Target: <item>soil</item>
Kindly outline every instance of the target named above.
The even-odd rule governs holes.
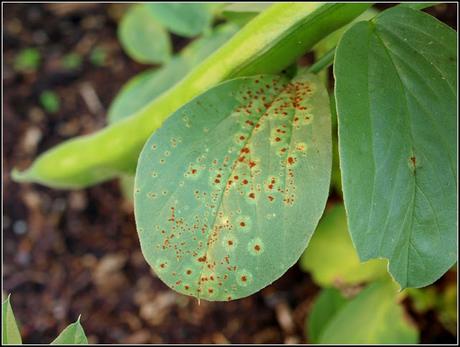
[[[122,196],[116,180],[78,191],[56,190],[33,184],[15,184],[8,175],[13,167],[26,168],[38,154],[69,138],[101,129],[106,123],[106,113],[111,101],[123,84],[133,75],[150,67],[136,63],[124,53],[117,39],[117,23],[127,5],[105,4],[10,4],[4,4],[4,34],[3,175],[3,293],[12,293],[12,305],[25,343],[50,343],[65,326],[82,316],[81,321],[91,343],[306,343],[304,324],[313,300],[320,289],[312,282],[311,278],[296,265],[272,285],[245,299],[222,303],[198,302],[192,298],[177,294],[164,285],[152,272],[141,254],[131,206]],[[422,343],[456,343],[456,337],[443,327],[433,312],[418,314],[409,308],[410,302],[405,300],[414,322],[422,329]],[[14,69],[15,57],[23,48],[37,47],[43,59],[38,69],[31,72],[21,72]],[[456,4],[440,5],[429,11],[456,28]],[[61,100],[59,110],[55,113],[44,110],[40,103],[40,94],[46,90],[53,90]],[[75,69],[62,67],[62,56],[74,52],[84,57],[81,66]],[[96,46],[107,54],[103,65],[98,66],[89,57]],[[176,50],[186,43],[183,39],[173,37]],[[434,285],[457,280],[446,275]]]

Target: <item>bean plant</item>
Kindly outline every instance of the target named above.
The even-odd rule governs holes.
[[[142,254],[161,280],[177,292],[203,300],[226,301],[247,297],[275,281],[297,262],[306,249],[325,210],[332,176],[341,181],[344,205],[333,212],[344,231],[341,237],[358,256],[350,262],[334,251],[336,237],[315,249],[308,247],[300,266],[311,270],[316,281],[328,286],[338,268],[348,271],[342,281],[377,280],[346,306],[347,311],[322,333],[310,326],[317,341],[338,342],[327,334],[327,329],[337,332],[341,323],[359,307],[373,305],[386,297],[397,306],[381,306],[391,318],[404,320],[395,299],[396,288],[423,287],[433,283],[455,264],[457,256],[456,216],[457,164],[457,33],[422,10],[429,4],[401,4],[379,12],[370,9],[371,3],[281,3],[263,5],[245,4],[194,8],[203,18],[210,18],[205,10],[229,20],[213,28],[209,19],[206,26],[190,29],[176,28],[176,32],[201,36],[176,55],[152,45],[148,52],[132,53],[138,43],[131,35],[130,52],[144,62],[160,62],[164,65],[136,77],[124,87],[110,108],[108,126],[96,133],[71,139],[40,155],[26,171],[13,170],[12,177],[19,182],[33,182],[59,189],[81,189],[118,177],[135,177],[131,191]],[[171,8],[152,8],[145,4],[134,8],[147,20],[156,10],[164,14],[149,22],[167,43],[165,27],[177,25],[177,19],[165,22]],[[414,331],[402,321],[399,341],[414,342]],[[311,52],[321,55],[310,65],[298,65],[299,57]],[[326,69],[333,64],[334,90],[328,94]],[[324,294],[342,308],[343,300],[333,291]],[[333,143],[338,138],[337,155],[333,165]],[[318,271],[317,264],[336,263]],[[122,41],[130,35],[122,27]],[[315,251],[317,260],[308,260]],[[364,272],[359,265],[366,260]],[[375,338],[381,344],[389,340]]]

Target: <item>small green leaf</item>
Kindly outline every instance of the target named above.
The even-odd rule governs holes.
[[[157,63],[159,64],[167,62],[170,58],[172,49],[170,39],[168,34],[164,28],[156,19],[152,14],[147,4],[138,4],[132,6],[123,17],[118,30],[119,39],[124,49],[129,56],[138,62],[147,64],[152,63]]]
[[[388,280],[384,280],[371,284],[350,301],[341,305],[336,314],[332,316],[327,324],[322,323],[324,327],[318,338],[317,343],[324,344],[414,344],[418,342],[419,334],[417,329],[410,321],[402,306],[397,301],[397,289],[395,283]],[[336,307],[336,297],[330,304]],[[327,303],[321,302],[323,308]]]
[[[20,51],[16,58],[14,62],[14,69],[18,71],[22,71],[26,72],[31,71],[35,71],[38,67],[40,63],[41,59],[41,55],[37,48],[27,48]]]
[[[229,20],[241,26],[245,24],[261,12],[269,7],[274,3],[232,3],[224,7],[224,8],[221,14]]]
[[[116,122],[133,114],[152,101],[158,96],[180,81],[193,67],[197,65],[210,54],[227,41],[237,31],[237,27],[230,25],[223,25],[218,27],[211,33],[193,42],[184,49],[179,55],[175,57],[167,64],[157,69],[150,69],[139,74],[129,80],[117,95],[109,108],[108,117],[110,123]]]
[[[434,282],[448,270],[457,260],[457,67],[457,33],[426,13],[403,7],[395,7],[381,13],[373,21],[357,23],[343,35],[336,52],[334,70],[336,82],[335,93],[337,104],[339,131],[339,146],[343,191],[349,226],[353,241],[362,260],[382,257],[389,258],[389,271],[403,288],[425,286]]]
[[[150,3],[146,5],[149,9],[152,16],[160,23],[172,32],[179,35],[187,37],[194,37],[204,32],[210,28],[212,17],[212,7],[205,3]]]
[[[79,54],[75,53],[69,53],[62,58],[62,66],[66,69],[72,70],[77,69],[82,65],[82,58]]]
[[[327,325],[343,306],[347,303],[347,299],[340,293],[340,291],[334,288],[324,288],[313,304],[311,311],[306,321],[307,325],[307,338],[310,343],[316,343],[319,339],[320,335]]]
[[[48,90],[45,91],[40,94],[40,102],[42,106],[45,110],[46,111],[50,113],[55,113],[59,111],[60,105],[59,97],[58,96],[55,92]]]
[[[22,340],[14,315],[13,310],[11,306],[10,301],[11,293],[7,298],[2,304],[2,344],[22,344]]]
[[[104,66],[106,62],[107,54],[104,48],[100,47],[95,47],[91,52],[89,58],[91,63],[96,66]]]
[[[89,344],[83,328],[80,323],[80,316],[77,321],[67,326],[51,344]]]
[[[347,229],[347,223],[345,210],[342,204],[338,204],[326,211],[317,228],[308,246],[301,259],[300,265],[303,269],[311,272],[314,280],[319,285],[324,286],[339,285],[343,284],[350,285],[372,280],[387,275],[386,260],[371,260],[365,263],[360,263],[358,256],[354,248]]]
[[[195,98],[170,116],[163,125],[146,143],[139,158],[135,182],[135,216],[143,254],[158,276],[169,286],[179,292],[208,300],[230,300],[245,297],[263,288],[278,278],[297,261],[307,244],[324,209],[329,189],[331,162],[331,138],[329,101],[327,92],[314,75],[299,75],[290,82],[284,77],[265,75],[238,78],[222,83]]]

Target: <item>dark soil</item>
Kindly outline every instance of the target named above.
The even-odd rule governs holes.
[[[226,303],[198,302],[192,298],[177,294],[164,285],[151,271],[140,251],[131,205],[123,199],[116,180],[83,190],[75,191],[55,190],[33,184],[15,184],[8,175],[13,167],[25,168],[39,154],[68,138],[96,131],[105,125],[105,115],[111,101],[126,80],[150,66],[137,64],[124,54],[117,40],[117,22],[127,5],[62,4],[4,4],[4,42],[3,195],[4,201],[3,220],[3,293],[12,293],[12,305],[25,343],[49,343],[67,325],[82,315],[82,323],[90,341],[98,343],[305,343],[304,323],[312,302],[319,290],[308,275],[295,266],[271,286],[247,298]],[[412,314],[414,321],[422,330],[422,342],[455,343],[456,338],[443,327],[434,313]],[[30,47],[38,48],[43,61],[35,72],[19,72],[14,69],[14,59],[21,50]],[[46,112],[40,104],[39,97],[44,90],[53,90],[61,101],[59,111],[55,113]],[[430,12],[456,27],[456,5],[438,6]],[[83,58],[82,65],[75,69],[66,69],[61,62],[64,55],[72,52],[80,54]],[[105,51],[107,57],[101,67],[91,62],[90,55],[95,46]],[[176,49],[184,44],[183,40],[175,38]],[[438,283],[457,279],[442,278]]]

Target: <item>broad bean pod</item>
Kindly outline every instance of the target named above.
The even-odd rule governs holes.
[[[135,172],[138,156],[145,142],[167,117],[184,104],[214,85],[233,77],[266,73],[278,73],[296,61],[298,57],[308,51],[318,42],[331,33],[349,22],[372,5],[368,3],[280,3],[272,6],[249,22],[223,46],[205,60],[178,83],[136,113],[95,133],[70,139],[40,155],[26,171],[20,172],[14,169],[11,176],[17,181],[38,183],[55,188],[75,189],[87,187],[115,177],[121,174],[131,174]]]

